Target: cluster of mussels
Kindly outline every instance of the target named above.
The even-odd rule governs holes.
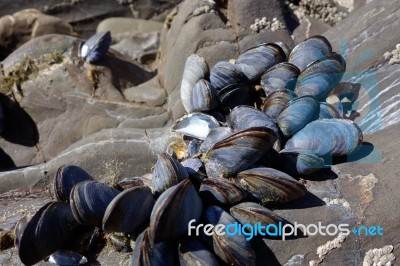
[[[283,42],[263,44],[246,51],[233,62],[219,62],[210,69],[203,58],[194,54],[188,58],[184,70],[181,87],[182,103],[188,113],[173,125],[172,130],[184,136],[166,152],[159,155],[151,174],[151,185],[147,186],[139,182],[118,189],[95,180],[83,170],[75,166],[62,166],[56,173],[53,184],[53,197],[57,200],[44,205],[29,221],[21,220],[16,229],[16,243],[22,263],[29,265],[34,264],[60,250],[69,248],[83,228],[100,228],[106,232],[120,232],[135,240],[131,265],[255,265],[257,257],[252,243],[242,234],[232,235],[206,234],[200,230],[200,235],[188,234],[189,222],[226,226],[233,223],[250,224],[276,224],[289,222],[273,212],[269,208],[301,198],[307,193],[306,187],[297,180],[329,165],[332,157],[350,154],[357,150],[362,142],[362,131],[351,121],[343,118],[343,110],[340,100],[330,104],[325,101],[331,89],[339,83],[345,70],[345,62],[340,55],[333,53],[330,43],[322,36],[314,36],[299,44],[291,52]]]

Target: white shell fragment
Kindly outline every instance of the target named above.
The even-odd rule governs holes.
[[[192,113],[187,115],[186,115],[176,121],[174,125],[172,126],[171,130],[178,133],[188,136],[203,140],[207,137],[211,129],[218,127],[219,125],[218,121],[213,117],[209,115],[201,113]]]

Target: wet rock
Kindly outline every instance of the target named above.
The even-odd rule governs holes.
[[[377,1],[375,0],[357,9],[344,21],[324,34],[331,42],[334,50],[339,51],[345,57],[347,65],[347,69],[342,81],[350,81],[359,85],[354,88],[353,94],[358,94],[358,100],[352,105],[356,111],[351,114],[352,119],[359,123],[365,133],[377,131],[399,122],[399,106],[396,102],[400,83],[400,79],[396,74],[399,70],[397,66],[389,64],[389,58],[385,59],[384,54],[388,51],[395,49],[396,45],[399,41],[396,34],[391,30],[400,26],[399,20],[397,19],[400,15],[400,2],[394,1]],[[383,3],[387,4],[384,6],[380,5]]]
[[[293,33],[294,41],[296,44],[300,42],[309,37],[322,34],[331,28],[332,27],[328,24],[319,20],[305,16],[300,22],[300,25],[295,29]]]
[[[113,40],[118,41],[124,38],[136,36],[134,35],[141,33],[145,33],[160,32],[163,26],[163,23],[156,21],[151,21],[140,19],[129,18],[117,17],[112,17],[114,18],[109,18],[102,21],[99,24],[96,31],[99,32],[106,31],[110,31],[112,36]]]

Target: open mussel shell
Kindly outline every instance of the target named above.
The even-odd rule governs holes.
[[[234,132],[230,127],[218,127],[213,129],[212,129],[205,139],[204,140],[202,144],[200,145],[199,152],[204,153],[208,152],[211,147],[216,143],[229,136],[235,133]]]
[[[310,65],[299,75],[295,90],[295,93],[299,96],[309,95],[314,97],[319,100],[323,100],[328,94],[333,87],[339,83],[346,69],[346,65],[344,60],[341,55],[337,54],[332,55],[321,60],[315,62]]]
[[[93,180],[93,177],[89,175],[86,171],[79,167],[74,165],[65,165],[60,167],[59,167],[54,177],[53,182],[53,190],[54,198],[59,201],[68,201],[69,197],[72,187],[76,184],[83,181],[89,180]]]
[[[236,179],[234,179],[238,184],[255,198],[260,201],[263,205],[268,204],[284,203],[303,197],[306,193],[306,188],[299,182],[290,176],[282,172],[272,168],[261,167],[259,168],[254,168],[243,171],[238,174]]]
[[[204,236],[205,239],[209,246],[213,248],[215,254],[224,262],[230,265],[255,265],[255,253],[249,242],[243,234],[230,234],[218,235],[215,231],[217,227],[214,227],[212,236]],[[217,206],[209,206],[205,211],[204,215],[204,219],[207,224],[217,225],[221,224],[226,226],[232,224],[238,223],[230,214],[226,212],[221,208]]]
[[[46,258],[64,245],[68,241],[74,237],[74,232],[78,225],[73,216],[68,203],[60,202],[51,202],[42,207],[32,218],[28,223],[22,233],[20,237],[18,248],[19,256],[22,262],[26,265],[32,265]]]
[[[196,139],[192,139],[187,145],[187,157],[189,158],[199,153],[200,147],[202,143],[202,142]]]
[[[150,188],[145,186],[138,187],[135,187],[124,191],[119,194],[111,201],[106,210],[103,219],[103,231],[115,232],[134,233],[149,222],[151,212],[155,202]]]
[[[133,252],[131,264],[133,266],[150,266],[148,265],[157,266],[174,266],[174,258],[173,245],[162,242],[152,244],[150,238],[149,233],[149,229],[147,229],[136,238],[135,246]]]
[[[254,128],[250,128],[236,133],[216,143],[203,157],[205,164],[207,175],[214,178],[221,177],[230,177],[243,170],[246,169],[260,159],[273,145],[277,139],[275,132],[270,129],[263,127],[258,127]]]
[[[266,97],[264,101],[261,109],[272,119],[275,121],[279,115],[282,111],[284,109],[288,106],[290,101],[297,97],[295,93],[291,91],[287,90],[283,90],[285,91],[279,91],[273,92]]]
[[[108,51],[112,41],[111,35],[109,31],[105,32],[101,32],[97,33],[91,37],[84,43],[80,45],[80,56],[86,61],[90,63],[94,63],[99,61],[99,60],[103,58]]]
[[[193,88],[198,81],[207,77],[209,69],[207,64],[204,58],[195,54],[192,54],[187,58],[183,72],[180,90],[182,103],[186,111],[189,112],[190,109],[191,95]]]
[[[189,221],[193,219],[198,220],[201,214],[203,206],[200,198],[195,188],[189,179],[187,179],[166,190],[157,200],[152,211],[150,219],[150,226],[149,231],[153,242],[156,243],[163,241],[175,240],[187,232]]]
[[[226,206],[230,206],[241,201],[246,198],[247,194],[244,190],[234,183],[224,178],[206,178],[202,183],[199,190],[199,194],[202,199],[210,205]]]
[[[216,107],[218,102],[217,99],[217,92],[215,88],[205,79],[200,79],[194,86],[190,91],[189,102],[184,104],[185,108],[188,113],[194,112],[207,111],[212,109]]]
[[[291,90],[293,91],[295,87],[296,81],[297,83],[297,78],[300,73],[299,69],[294,65],[286,62],[282,62],[272,67],[268,70],[261,76],[261,80],[260,82],[263,89],[266,95],[267,96],[275,91]]]
[[[341,116],[335,107],[335,106],[332,105],[324,102],[322,102],[318,105],[320,105],[319,119],[324,119],[337,118],[341,118]]]
[[[230,212],[232,216],[236,219],[242,224],[252,224],[250,225],[256,224],[260,222],[262,225],[267,226],[271,224],[279,225],[279,221],[282,225],[287,223],[287,221],[267,208],[256,203],[252,202],[244,202],[234,206],[230,208]]]
[[[239,56],[235,62],[235,66],[243,72],[250,82],[254,82],[258,81],[261,76],[266,70],[275,65],[286,60],[286,56],[285,53],[279,45],[272,43],[267,44],[259,45],[247,51]]]
[[[310,123],[305,127],[290,138],[285,145],[285,149],[301,149],[310,151],[320,157],[327,159],[331,156],[335,156],[351,154],[361,147],[363,136],[361,129],[356,124],[350,120],[344,119],[320,119]]]
[[[219,122],[212,116],[202,113],[192,113],[182,117],[175,122],[171,129],[174,132],[180,133],[187,136],[193,137],[199,139],[204,140],[209,133],[211,129],[215,128],[219,126]]]
[[[319,104],[313,97],[309,96],[305,96],[296,98],[290,102],[288,106],[280,113],[277,119],[277,123],[283,135],[287,137],[291,136],[300,130],[310,122],[318,118],[319,112]]]
[[[243,130],[254,127],[264,127],[270,129],[275,132],[278,136],[279,132],[276,124],[266,113],[249,106],[238,106],[230,112],[228,120],[229,124],[233,129],[238,131]]]
[[[67,250],[58,250],[52,254],[49,258],[48,262],[59,265],[79,265],[86,264],[88,261],[86,257],[76,252],[71,251]]]
[[[307,150],[297,149],[284,149],[280,151],[279,155],[281,159],[279,164],[281,165],[280,169],[286,173],[292,176],[307,175],[311,173],[326,167],[323,159],[312,152]]]
[[[157,161],[152,173],[153,178],[152,179],[152,186],[155,192],[160,193],[164,192],[164,191],[172,186],[177,184],[181,181],[188,178],[188,174],[185,168],[175,159],[169,155],[165,153],[161,153],[158,157]]]
[[[251,105],[252,100],[250,92],[250,88],[248,84],[244,83],[235,83],[226,86],[220,90],[218,91],[217,96],[221,103],[231,108],[233,108],[240,105]]]
[[[24,216],[18,221],[15,227],[15,234],[14,245],[18,250],[19,248],[19,244],[23,233],[29,222],[27,216]]]
[[[338,96],[334,95],[331,95],[326,98],[326,102],[329,106],[334,108],[338,114],[340,116],[335,118],[344,118],[345,114],[347,111],[351,111],[351,105],[353,104],[345,99],[343,100],[346,102],[342,103]]]
[[[194,238],[185,238],[180,240],[178,249],[179,261],[181,266],[218,266],[219,264],[213,253],[209,251],[205,245],[200,241]]]
[[[232,84],[247,83],[248,80],[246,76],[244,75],[240,69],[238,69],[235,65],[230,63],[226,61],[220,61],[211,68],[210,73],[210,82],[214,88],[218,91],[219,91],[227,86]]]
[[[119,191],[103,183],[95,181],[86,181],[78,183],[74,186],[71,192],[70,197],[70,206],[73,214],[75,218],[80,224],[87,225],[100,226],[102,222],[103,217],[107,207],[112,200],[118,195]]]
[[[329,42],[325,37],[317,35],[318,36],[313,36],[296,45],[290,53],[288,60],[288,62],[293,64],[298,67],[301,72],[309,65],[319,60],[328,56],[332,53],[332,48]]]

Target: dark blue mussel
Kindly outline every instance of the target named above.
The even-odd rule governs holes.
[[[350,120],[344,119],[320,119],[310,123],[294,135],[287,142],[284,149],[301,149],[310,151],[320,157],[326,157],[344,155],[350,154],[359,149],[362,143],[363,139],[362,131],[355,123]]]
[[[339,83],[346,69],[346,65],[344,59],[338,54],[334,54],[321,60],[315,62],[310,65],[299,75],[295,90],[295,92],[298,96],[302,96],[307,95],[314,96],[318,100],[323,100],[327,96],[331,89]]]
[[[297,78],[300,73],[299,69],[294,65],[286,62],[282,62],[272,67],[264,73],[261,77],[261,85],[266,95],[267,96],[276,91],[280,91],[289,90],[293,91],[295,87],[296,81],[297,83]]]
[[[80,47],[80,56],[86,61],[90,63],[95,63],[102,59],[108,51],[112,41],[111,35],[109,31],[105,32],[101,32],[97,33],[89,38],[85,43],[81,43],[79,49]]]
[[[328,56],[332,53],[332,49],[331,45],[327,39],[322,36],[317,35],[311,37],[296,45],[290,53],[288,60],[288,62],[298,67],[301,72],[305,70],[309,65]]]
[[[207,249],[207,247],[200,241],[194,238],[185,238],[180,241],[178,251],[179,257],[179,261],[181,266],[218,266],[219,264],[213,253]]]
[[[261,108],[269,117],[275,121],[279,115],[282,111],[284,109],[288,106],[290,101],[297,97],[295,93],[289,90],[285,90],[283,91],[277,91],[273,92],[266,97]]]

